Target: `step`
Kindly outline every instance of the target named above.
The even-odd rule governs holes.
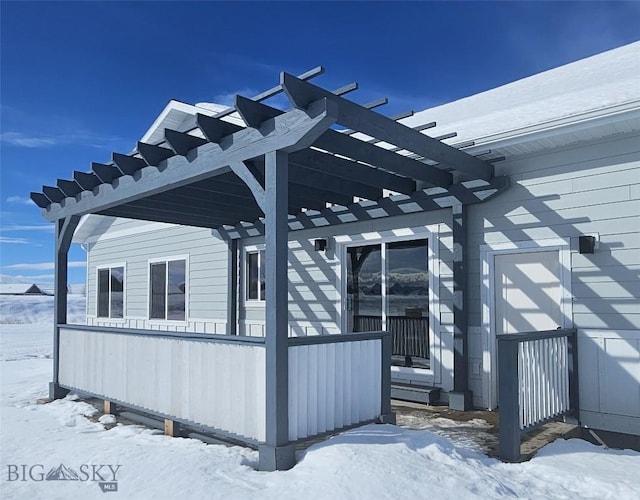
[[[397,382],[392,382],[391,387],[391,398],[408,401],[429,404],[439,401],[440,395],[440,388],[414,384]]]

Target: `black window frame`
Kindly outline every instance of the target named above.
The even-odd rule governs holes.
[[[188,259],[185,255],[184,257],[173,257],[149,260],[148,265],[148,319],[151,321],[174,322],[183,323],[188,320]],[[182,294],[174,294],[182,298],[180,312],[180,317],[172,317],[171,282],[171,266],[182,262],[183,281],[177,285]],[[161,286],[162,284],[162,289],[158,293],[154,293],[154,289],[160,282],[154,280],[154,268],[163,270]],[[154,303],[154,298],[162,296],[162,301],[159,305]],[[159,309],[162,309],[162,313],[158,313]]]
[[[126,302],[125,298],[126,292],[126,264],[113,264],[112,265],[98,266],[96,269],[96,317],[103,319],[114,319],[121,320],[125,319],[125,312]],[[121,304],[120,308],[114,307],[115,300],[113,287],[114,283],[114,277],[117,281],[117,276],[114,276],[114,270],[122,269],[122,274],[121,285],[122,287],[120,300]],[[105,286],[101,276],[106,272],[106,283],[108,287],[107,291],[101,290],[101,286]],[[104,293],[106,293],[106,304],[101,302]],[[120,310],[120,316],[116,313]]]

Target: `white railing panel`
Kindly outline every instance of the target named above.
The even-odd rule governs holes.
[[[240,436],[261,441],[265,440],[265,353],[263,345],[257,345],[205,342],[195,340],[108,333],[60,328],[60,365],[59,380],[62,385],[165,415],[187,420]]]
[[[520,429],[524,429],[565,412],[569,410],[569,385],[568,342],[567,337],[557,337],[523,341],[518,345],[518,377],[520,386],[519,403],[520,407],[519,418]]]
[[[289,350],[289,439],[293,441],[376,418],[381,414],[381,375],[382,341],[378,339],[370,340],[291,346]]]

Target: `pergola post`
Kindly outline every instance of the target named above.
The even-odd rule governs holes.
[[[227,335],[237,335],[237,327],[238,279],[238,240],[234,239],[227,240],[228,250],[228,274],[227,289],[228,293],[227,298],[227,320],[226,331]]]
[[[265,305],[266,327],[265,338],[266,358],[266,436],[265,443],[259,447],[259,469],[268,471],[289,469],[295,465],[295,446],[289,443],[288,394],[288,209],[288,153],[281,151],[276,151],[265,154],[265,189],[266,193],[265,212],[266,301]]]
[[[80,216],[70,216],[55,221],[55,258],[54,293],[54,328],[53,351],[53,376],[52,381],[49,385],[49,395],[50,399],[59,399],[65,397],[69,390],[59,387],[59,348],[60,334],[59,325],[63,325],[67,323],[68,266],[68,252],[74,232],[80,220]]]
[[[454,356],[453,375],[453,390],[449,394],[449,405],[451,409],[466,411],[471,409],[473,404],[472,393],[468,388],[468,347],[467,272],[467,242],[468,238],[467,219],[467,210],[465,204],[457,204],[452,206],[452,227],[454,254],[453,258],[454,312],[454,328],[453,351]]]

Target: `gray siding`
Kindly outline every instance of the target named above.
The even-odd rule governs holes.
[[[126,228],[127,233],[116,233],[115,226],[111,235],[116,237],[106,238],[90,243],[88,255],[88,317],[94,317],[96,313],[96,268],[104,265],[126,263],[125,302],[127,319],[146,320],[148,316],[149,259],[179,256],[186,256],[188,260],[188,319],[192,321],[204,321],[225,322],[226,315],[227,246],[222,240],[213,236],[210,230],[176,226],[158,230],[144,231],[144,225],[132,224],[127,221],[116,228],[118,232]]]

